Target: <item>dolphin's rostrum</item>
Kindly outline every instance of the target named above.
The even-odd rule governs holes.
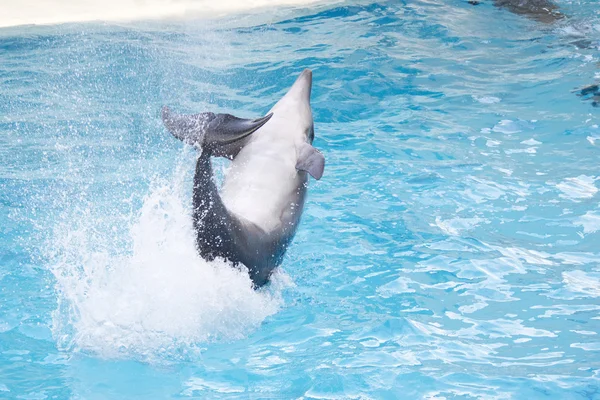
[[[241,119],[228,114],[205,113],[190,115],[173,114],[166,106],[162,111],[162,118],[166,127],[175,137],[200,150],[194,178],[193,199],[193,223],[197,235],[196,242],[199,253],[204,259],[211,260],[221,257],[235,264],[242,264],[248,269],[250,277],[256,288],[264,285],[273,271],[281,262],[286,250],[296,231],[303,208],[308,182],[308,174],[320,180],[324,167],[324,156],[312,146],[314,131],[310,100],[312,81],[312,71],[304,70],[290,90],[271,110],[265,117],[253,120]],[[212,155],[231,159],[232,163],[220,193],[215,183],[210,159]]]

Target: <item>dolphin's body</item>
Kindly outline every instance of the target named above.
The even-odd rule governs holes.
[[[169,131],[176,137],[199,148],[201,152],[197,160],[193,192],[193,219],[197,237],[196,243],[200,255],[208,261],[221,257],[235,264],[242,264],[248,268],[250,277],[256,287],[264,286],[272,272],[281,262],[287,248],[294,236],[300,220],[306,195],[309,173],[318,180],[323,175],[324,157],[312,145],[314,131],[310,100],[312,74],[310,70],[304,70],[286,95],[275,104],[267,116],[256,120],[244,120],[225,114],[204,113],[186,116],[172,114],[168,108],[163,108],[162,118]],[[210,157],[219,156],[232,159],[232,163],[226,176],[220,194],[214,181]]]
[[[515,14],[523,15],[543,23],[552,23],[565,17],[565,15],[561,13],[558,6],[550,0],[494,0],[494,5],[501,8],[504,8]]]

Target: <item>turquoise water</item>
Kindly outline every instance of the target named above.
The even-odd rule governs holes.
[[[88,24],[0,29],[0,399],[324,398],[401,399],[600,399],[600,120],[591,99],[577,97],[573,90],[599,80],[600,4],[593,1],[560,3],[571,18],[551,27],[484,4],[474,7],[464,2],[420,1],[338,6],[306,12],[266,25],[232,16],[213,22],[153,22],[124,25]],[[281,268],[267,289],[254,293],[246,276],[221,263],[206,263],[195,256],[190,210],[194,153],[164,131],[158,112],[163,104],[188,113],[209,110],[253,118],[266,112],[305,67],[313,69],[313,107],[316,141],[328,161],[322,181],[312,181],[302,224]],[[226,172],[226,162],[218,162],[219,173]]]

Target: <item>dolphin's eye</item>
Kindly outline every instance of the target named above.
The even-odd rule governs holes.
[[[312,124],[308,132],[308,138],[310,141],[312,143],[314,139],[314,127]]]

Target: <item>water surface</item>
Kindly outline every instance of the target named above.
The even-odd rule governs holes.
[[[69,24],[56,26],[3,28],[0,34],[0,397],[32,399],[299,398],[479,399],[600,399],[600,239],[598,109],[571,91],[598,80],[598,4],[592,1],[560,3],[571,18],[550,27],[484,4],[475,7],[460,1],[422,1],[346,5],[310,11],[266,25],[238,15],[211,21]],[[207,263],[195,256],[190,211],[194,152],[169,136],[160,123],[159,110],[164,103],[181,112],[229,112],[245,118],[263,114],[281,97],[304,67],[313,69],[313,107],[316,141],[328,161],[323,179],[311,182],[302,224],[281,268],[267,289],[254,293],[246,276],[221,263]],[[228,165],[218,162],[220,175]]]

